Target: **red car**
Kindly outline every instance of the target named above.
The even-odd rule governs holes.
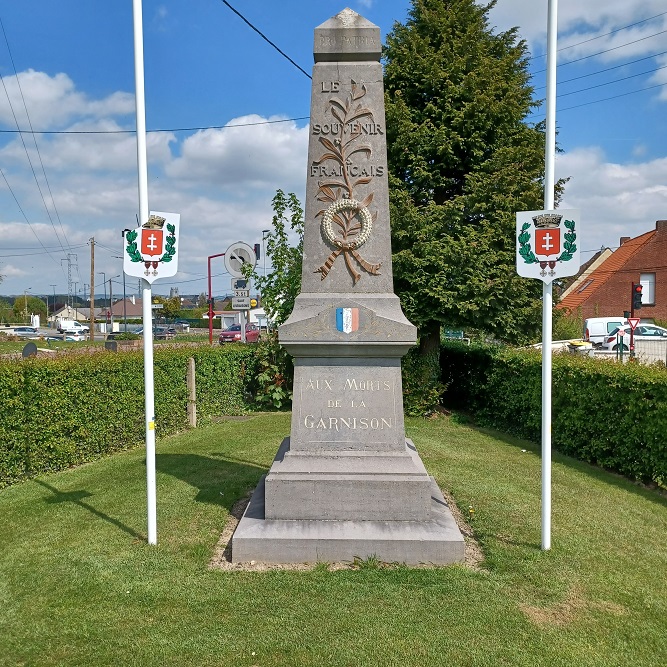
[[[241,342],[241,325],[235,324],[222,331],[219,337],[219,343],[221,344],[233,342]],[[257,342],[260,332],[256,324],[246,324],[246,342]]]

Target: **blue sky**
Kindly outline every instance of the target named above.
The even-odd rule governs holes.
[[[95,292],[103,294],[102,274],[114,280],[114,294],[121,292],[121,229],[134,226],[138,208],[135,137],[130,131],[135,127],[132,0],[25,0],[18,2],[0,1],[0,76],[0,170],[0,294],[40,294],[67,293],[68,255],[77,292],[90,291],[90,238],[95,236]],[[310,80],[242,21],[220,0],[143,0],[147,121],[149,133],[149,208],[182,213],[179,272],[175,278],[154,283],[156,294],[178,286],[181,295],[206,291],[206,256],[224,251],[233,241],[261,242],[263,229],[270,228],[271,200],[277,188],[304,196]],[[656,219],[667,218],[667,8],[662,0],[559,0],[558,128],[562,152],[557,159],[557,176],[570,177],[562,206],[582,209],[582,262],[603,245],[617,247],[620,236],[635,236],[654,228]],[[347,5],[330,0],[228,0],[236,9],[308,73],[312,67],[313,29]],[[547,0],[499,0],[490,18],[499,31],[516,25],[531,49],[536,97],[544,96]],[[348,5],[380,27],[383,35],[407,16],[410,0],[348,0]],[[221,294],[230,287],[222,262],[214,268],[214,291]],[[45,132],[34,135],[16,133],[17,127]],[[104,134],[57,134],[75,131]],[[133,279],[127,292],[138,291]]]

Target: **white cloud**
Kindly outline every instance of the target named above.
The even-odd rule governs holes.
[[[659,67],[664,67],[665,69],[656,70],[649,80],[649,83],[653,85],[659,84],[664,85],[660,92],[659,99],[667,101],[667,55],[656,57],[656,61]]]
[[[597,249],[602,246],[617,247],[621,236],[634,237],[654,229],[656,220],[664,218],[667,207],[667,158],[627,164],[619,164],[606,161],[604,153],[600,148],[590,147],[577,149],[558,156],[556,160],[557,177],[572,177],[566,187],[562,208],[580,208],[582,216],[582,249]]]
[[[73,81],[65,73],[59,73],[53,76],[30,69],[15,76],[5,76],[3,81],[7,94],[0,97],[0,122],[11,129],[16,127],[15,115],[21,129],[28,129],[29,123],[24,109],[27,107],[33,130],[43,130],[56,128],[76,117],[99,118],[107,116],[127,115],[135,112],[134,94],[122,92],[116,92],[100,100],[93,100],[77,90]]]
[[[664,12],[664,0],[606,0],[602,2],[595,2],[576,0],[561,0],[558,5],[559,48],[567,44],[591,39],[660,14]],[[526,2],[522,0],[500,0],[490,13],[491,20],[501,31],[518,25],[520,35],[527,40],[533,50],[538,43],[545,50],[547,23],[547,2]],[[667,19],[662,16],[653,21],[644,23],[619,33],[593,41],[579,47],[579,54],[588,54],[598,52],[667,28]],[[622,51],[624,57],[638,53],[647,54],[664,37],[659,35],[655,40],[647,40]],[[574,51],[568,51],[567,60],[573,57]],[[607,58],[614,59],[613,51]],[[567,33],[576,33],[568,37]]]
[[[122,171],[136,169],[137,160],[136,147],[136,137],[134,133],[121,134],[116,132],[123,129],[113,120],[108,118],[95,121],[79,122],[69,126],[66,130],[82,134],[36,135],[36,139],[39,149],[38,156],[32,136],[24,138],[25,144],[17,137],[0,150],[0,157],[4,164],[23,165],[28,166],[26,146],[33,164],[41,167],[40,160],[49,171],[103,170]],[[149,133],[146,141],[149,162],[161,164],[171,160],[169,144],[176,139],[172,133]]]
[[[305,168],[307,155],[308,133],[307,128],[298,129],[294,122],[266,122],[281,120],[277,116],[266,119],[257,115],[248,115],[231,120],[224,129],[211,129],[200,131],[183,141],[181,156],[167,166],[166,172],[170,177],[195,184],[213,184],[227,191],[235,189],[242,183],[245,187],[260,188],[276,187],[276,182],[282,181],[288,190],[301,189],[305,180]]]
[[[22,278],[28,275],[28,271],[22,269],[9,264],[6,265],[0,264],[0,275],[7,278]]]

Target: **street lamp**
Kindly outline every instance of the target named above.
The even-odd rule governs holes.
[[[98,272],[98,274],[103,275],[104,296],[103,307],[104,312],[104,316],[105,328],[106,326],[106,307],[107,303],[106,286],[106,276],[105,272]]]
[[[262,230],[262,240],[263,248],[262,250],[264,258],[264,265],[263,272],[265,279],[266,277],[266,257],[265,244],[265,240],[267,236],[270,232],[270,230]]]
[[[109,282],[109,322],[111,326],[111,331],[113,331],[113,307],[112,284],[112,280],[121,276],[119,273],[118,275],[111,277],[108,282]]]
[[[53,298],[54,296],[53,304],[52,317],[53,315],[54,325],[55,325],[56,305],[56,294],[55,290],[56,286],[55,284],[50,284],[53,289]],[[47,315],[47,319],[48,321],[48,317]]]
[[[28,288],[24,290],[24,318],[27,324],[28,320],[27,297],[27,293],[33,288]]]
[[[123,267],[123,305],[124,325],[124,329],[127,333],[127,326],[126,303],[126,293],[125,272]],[[127,228],[122,230],[122,238],[125,239],[125,234],[133,230]],[[124,259],[124,256],[121,256],[121,259]]]
[[[263,247],[262,249],[264,261],[263,272],[264,278],[266,281],[266,257],[265,240],[270,231],[271,230],[262,230],[262,243]],[[266,315],[266,310],[264,306],[262,293],[260,290],[260,301],[262,308],[264,312],[265,323],[267,327],[267,331],[269,330],[268,323],[268,319]]]

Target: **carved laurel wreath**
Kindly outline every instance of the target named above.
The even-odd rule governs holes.
[[[353,250],[359,248],[370,238],[372,230],[372,216],[366,207],[354,199],[342,199],[330,205],[324,213],[322,220],[322,232],[327,241],[333,245],[340,248]],[[333,229],[332,221],[335,215],[345,210],[351,210],[356,212],[361,221],[361,231],[349,241],[337,237]]]
[[[315,270],[324,281],[338,257],[342,254],[347,268],[355,285],[361,277],[358,268],[372,275],[379,275],[380,263],[370,263],[359,254],[358,249],[370,239],[377,211],[372,215],[367,208],[372,202],[375,193],[371,192],[360,202],[355,197],[355,187],[371,183],[373,177],[365,175],[357,178],[350,175],[347,168],[353,155],[362,154],[369,158],[373,152],[371,146],[359,142],[361,136],[360,121],[365,118],[373,122],[373,112],[360,102],[367,92],[364,84],[358,85],[352,79],[350,92],[346,99],[332,98],[328,100],[328,112],[339,122],[338,136],[333,140],[320,136],[319,141],[326,150],[313,164],[317,165],[331,160],[340,167],[340,174],[318,182],[317,200],[328,204],[327,208],[319,211],[315,217],[322,217],[321,228],[323,237],[334,249],[323,264]]]

